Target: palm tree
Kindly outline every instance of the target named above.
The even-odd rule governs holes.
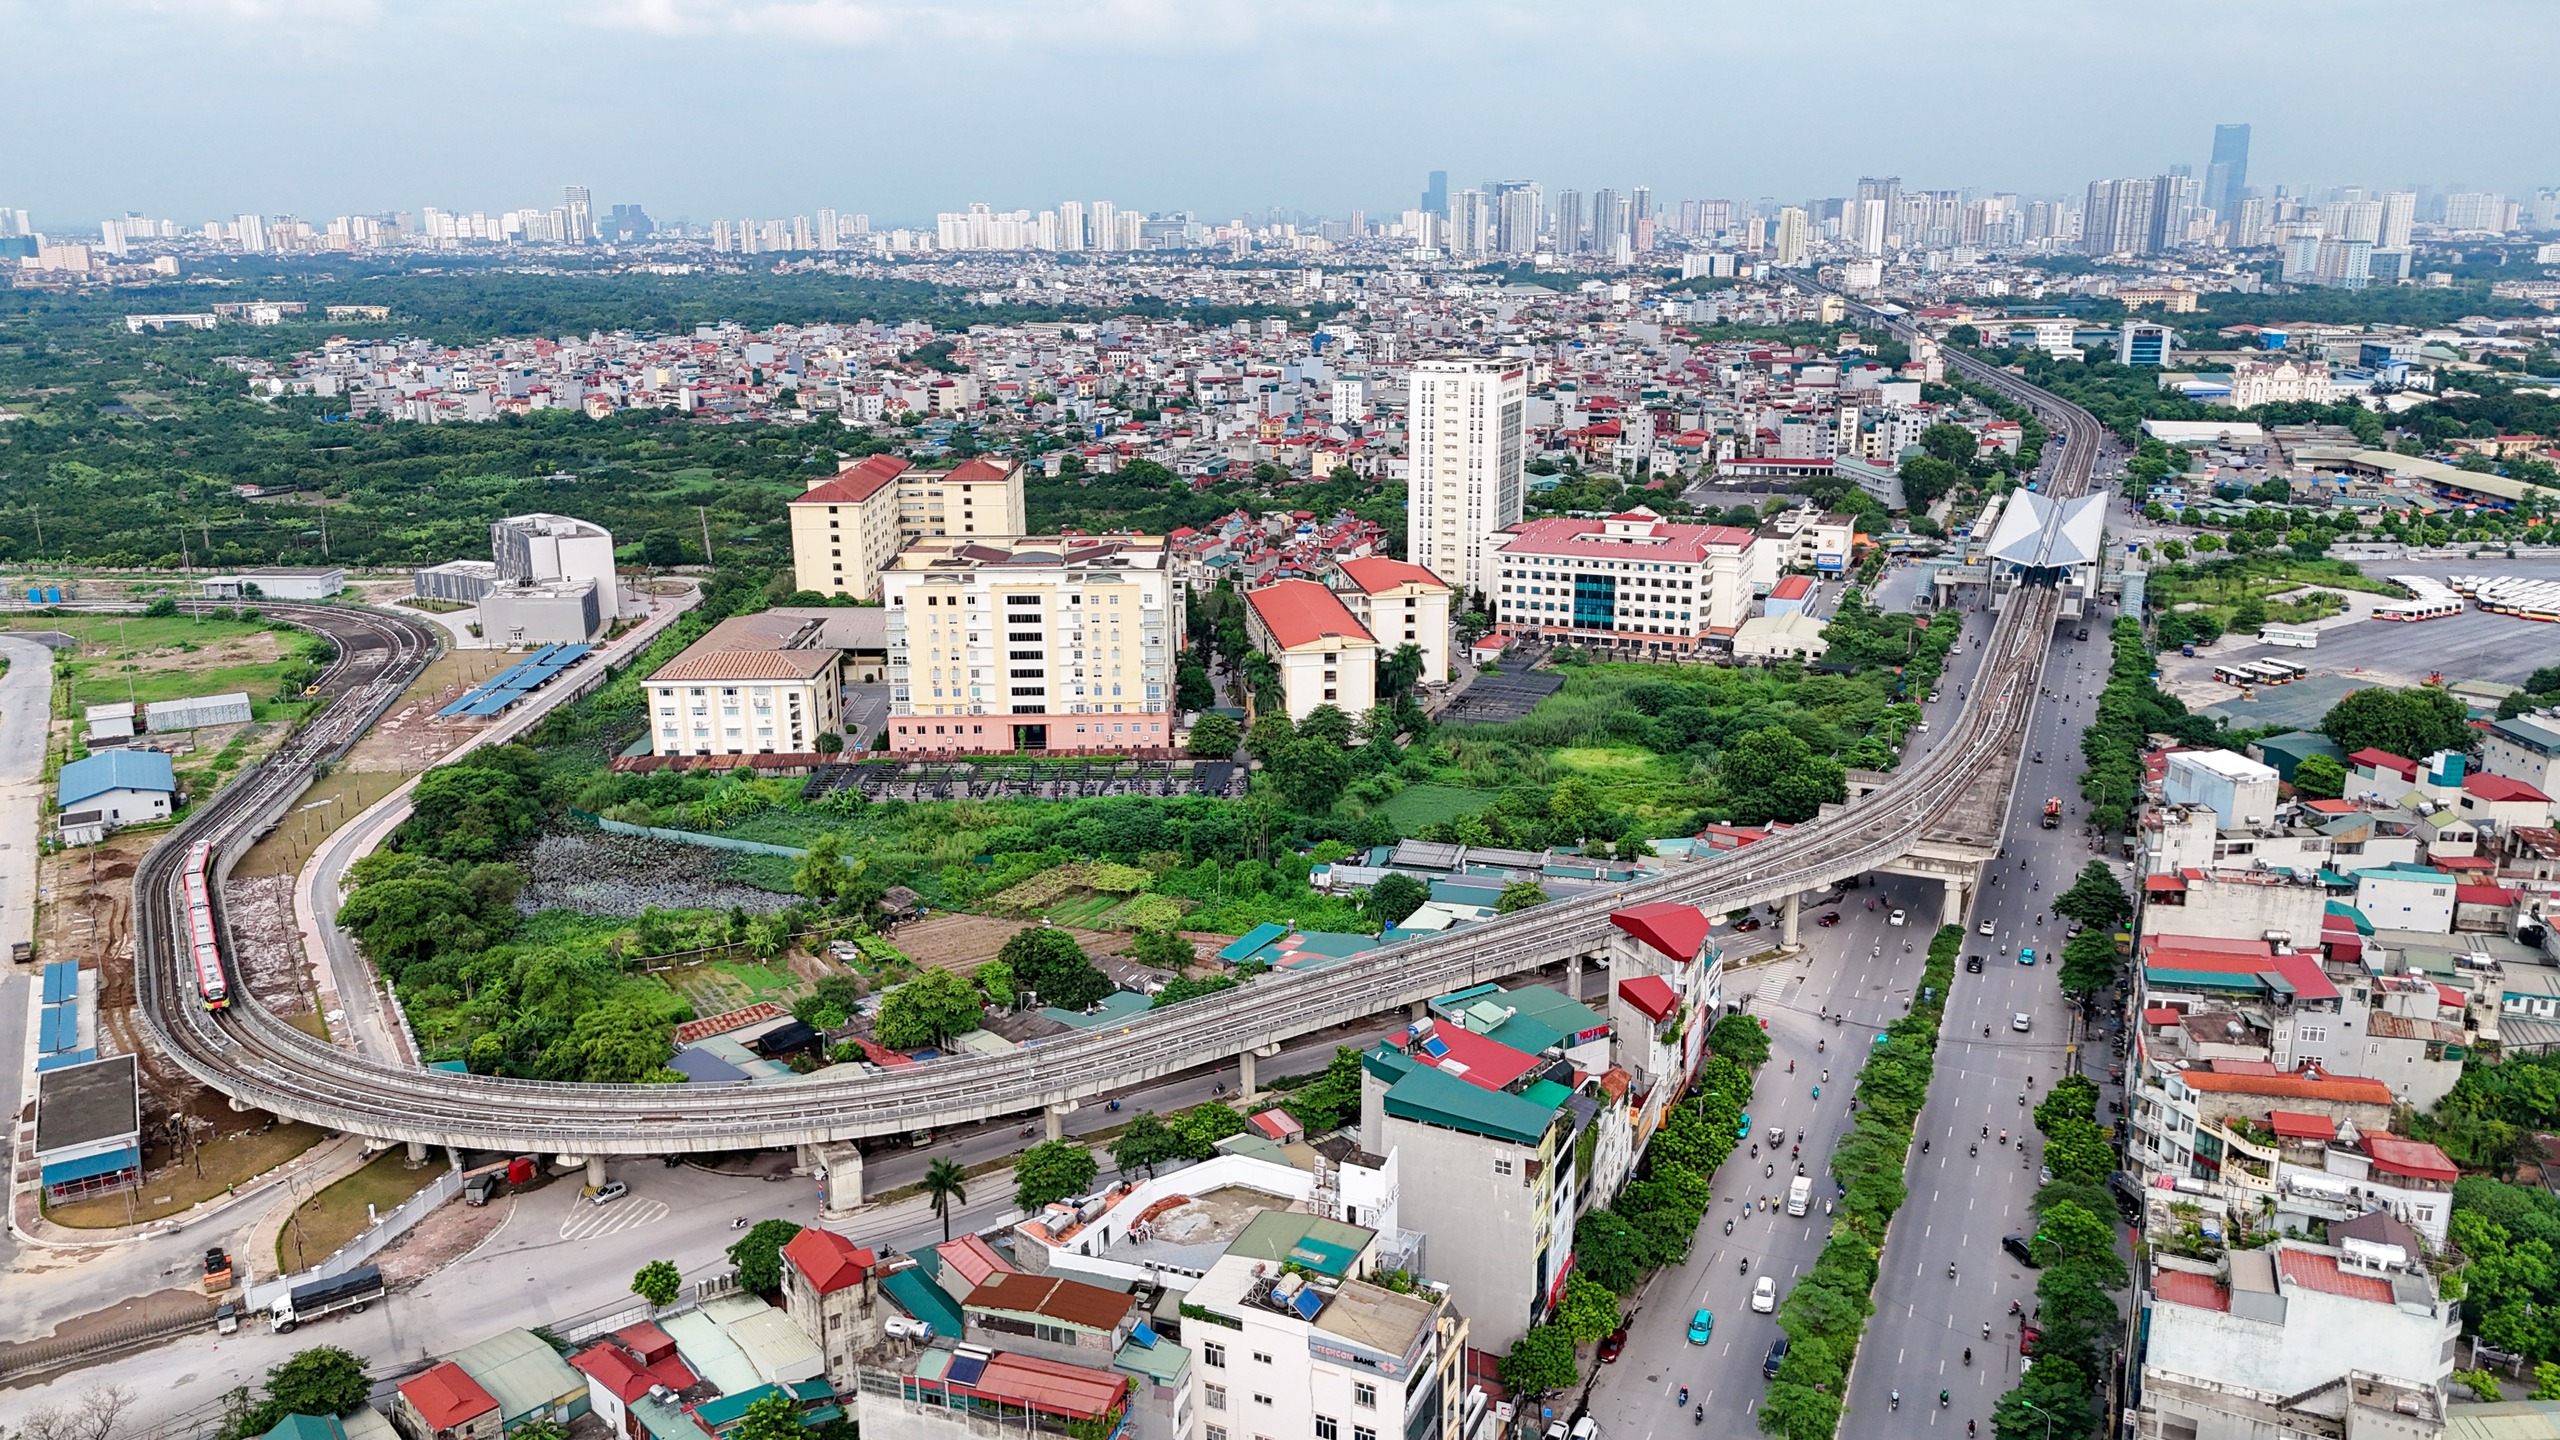
[[[945,1243],[950,1240],[950,1210],[954,1203],[967,1204],[966,1172],[960,1165],[950,1159],[938,1159],[931,1163],[921,1182],[922,1191],[928,1197],[931,1210],[941,1219]]]

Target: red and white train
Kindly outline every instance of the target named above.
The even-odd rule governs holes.
[[[189,847],[183,871],[188,915],[188,943],[201,1001],[209,1009],[224,1009],[230,1002],[213,915],[208,876],[211,845],[201,841]]]

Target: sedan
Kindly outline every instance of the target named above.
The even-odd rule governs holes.
[[[1906,922],[1906,912],[1901,909],[1894,909],[1889,914],[1888,923],[1893,926],[1904,926]]]
[[[1753,1312],[1765,1314],[1773,1312],[1776,1304],[1774,1278],[1764,1275],[1757,1282],[1753,1290],[1750,1304]]]
[[[1840,913],[1836,911],[1822,913],[1816,920],[1817,927],[1827,928],[1837,925],[1841,919]]]
[[[1965,962],[1965,969],[1967,973],[1982,973],[1984,968],[1984,958],[1980,955],[1967,955]]]
[[[2015,1032],[2028,1032],[2031,1027],[2031,1018],[2027,1012],[2014,1012],[2011,1022],[2010,1027]]]
[[[1977,929],[1979,934],[1989,936],[1996,934],[1996,926],[1994,920],[1986,918],[1979,922]]]
[[[1711,1341],[1715,1321],[1711,1310],[1701,1307],[1694,1314],[1688,1328],[1687,1335],[1689,1343],[1703,1346]]]
[[[2033,947],[2021,947],[2019,954],[2019,963],[2024,966],[2032,966],[2036,964],[2035,951]]]
[[[1597,1359],[1602,1363],[1617,1363],[1628,1340],[1628,1327],[1622,1323],[1600,1342]]]
[[[1752,1117],[1746,1112],[1740,1118],[1737,1130],[1737,1139],[1748,1139],[1752,1125]]]
[[[630,1191],[627,1183],[620,1181],[612,1181],[597,1189],[590,1198],[592,1204],[600,1206],[605,1205],[624,1197]]]
[[[1735,923],[1735,930],[1744,932],[1755,931],[1763,926],[1763,921],[1756,917],[1748,917]]]

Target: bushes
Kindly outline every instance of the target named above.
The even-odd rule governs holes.
[[[1832,1160],[1833,1175],[1845,1188],[1833,1233],[1816,1264],[1796,1285],[1779,1313],[1779,1323],[1791,1339],[1790,1351],[1759,1415],[1762,1430],[1792,1440],[1828,1440],[1838,1429],[1844,1380],[1868,1315],[1880,1251],[1893,1216],[1905,1198],[1904,1167],[1915,1121],[1934,1075],[1934,1051],[1963,931],[1943,926],[1931,940],[1919,998],[1909,1013],[1889,1026],[1857,1080],[1858,1113]]]

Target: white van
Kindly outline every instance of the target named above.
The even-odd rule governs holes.
[[[1801,1217],[1807,1213],[1812,1187],[1810,1176],[1798,1176],[1793,1179],[1789,1188],[1786,1207],[1788,1216]]]

